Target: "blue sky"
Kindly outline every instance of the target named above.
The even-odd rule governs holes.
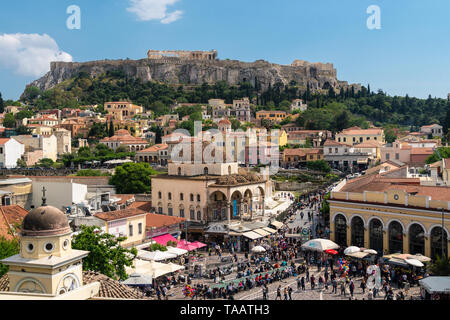
[[[450,0],[425,1],[421,0],[281,0],[275,1],[261,0],[84,0],[17,0],[3,3],[0,13],[0,91],[5,99],[17,99],[27,84],[49,70],[48,61],[55,56],[62,60],[87,61],[102,59],[144,59],[148,49],[218,50],[220,59],[236,59],[249,62],[261,59],[280,64],[289,64],[296,59],[318,62],[332,62],[337,70],[339,79],[353,83],[370,84],[372,90],[383,89],[391,95],[429,96],[446,97],[450,90],[450,18]],[[69,5],[78,5],[81,10],[81,30],[69,30],[66,26],[67,15],[66,10]],[[371,5],[378,5],[381,10],[381,30],[369,30],[365,24],[369,16],[365,10]]]

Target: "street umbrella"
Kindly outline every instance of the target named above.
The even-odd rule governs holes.
[[[411,256],[409,257],[417,260],[423,263],[423,262],[427,262],[431,261],[431,258],[428,257],[418,253],[414,255],[409,255]]]
[[[148,251],[143,250],[139,250],[138,253],[138,258],[143,259],[141,260],[155,261],[159,261],[176,258],[177,256],[176,254],[168,252],[163,252],[158,250],[150,252]]]
[[[124,284],[130,286],[138,286],[151,285],[152,283],[152,276],[149,274],[144,274],[134,273],[130,275],[129,278],[121,282]]]
[[[371,249],[367,249],[363,250],[363,252],[371,254],[375,254],[379,253],[375,250]]]
[[[335,250],[333,249],[329,249],[324,251],[329,254],[334,255],[338,254],[339,253]]]
[[[302,243],[302,248],[309,250],[317,251],[321,251],[322,252],[329,249],[338,249],[339,245],[330,240],[326,239],[322,239],[318,238],[320,239],[313,239],[308,241],[303,244]]]
[[[252,252],[259,253],[265,252],[267,250],[263,248],[265,247],[260,246],[256,246],[252,248]]]
[[[345,255],[357,252],[360,252],[361,251],[359,247],[353,246],[351,246],[347,248],[344,251],[344,253]]]
[[[423,263],[416,259],[405,259],[406,262],[411,265],[417,267],[423,267],[424,265]]]

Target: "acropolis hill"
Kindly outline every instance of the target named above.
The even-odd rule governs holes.
[[[244,81],[249,81],[254,85],[256,79],[263,90],[278,82],[289,84],[293,79],[300,87],[306,87],[308,82],[312,90],[328,90],[331,85],[337,92],[342,88],[350,87],[349,83],[337,80],[337,73],[332,64],[312,63],[296,59],[291,65],[274,64],[260,59],[251,63],[234,60],[219,60],[217,51],[182,51],[178,50],[172,51],[149,50],[146,59],[138,60],[106,60],[87,62],[51,62],[50,70],[46,75],[30,84],[44,90],[49,89],[81,72],[86,72],[92,77],[108,71],[122,71],[130,78],[138,78],[144,81],[156,81],[171,84],[177,84],[200,85],[205,82],[211,84],[224,80],[232,86]],[[360,84],[354,84],[355,90],[359,90]]]

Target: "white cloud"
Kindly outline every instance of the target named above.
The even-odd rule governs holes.
[[[72,62],[72,55],[60,50],[55,40],[46,34],[41,35],[37,34],[24,34],[18,33],[16,34],[0,34],[0,66],[11,69],[17,74],[25,76],[33,76],[38,77],[43,75],[50,70],[50,62],[55,61],[59,61]]]
[[[133,13],[137,15],[138,20],[143,21],[158,20],[164,24],[168,24],[173,22],[181,18],[183,12],[179,10],[172,12],[168,12],[168,6],[173,5],[180,0],[130,0],[130,7],[126,10]]]

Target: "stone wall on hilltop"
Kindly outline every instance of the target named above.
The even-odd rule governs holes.
[[[156,81],[171,84],[179,84],[200,85],[205,82],[211,84],[222,80],[231,85],[235,85],[243,81],[250,81],[254,86],[255,78],[264,90],[278,82],[288,84],[293,80],[305,87],[309,82],[311,90],[328,90],[331,86],[337,91],[342,88],[350,87],[347,82],[338,80],[336,71],[332,64],[313,63],[297,60],[291,65],[285,65],[273,64],[263,60],[259,60],[251,63],[234,60],[216,60],[208,61],[184,60],[170,57],[161,59],[123,60],[106,60],[87,62],[52,62],[50,71],[41,78],[28,85],[35,86],[43,90],[49,89],[81,72],[85,72],[93,77],[108,71],[122,71],[130,78],[137,78],[143,81]],[[359,90],[360,84],[355,84],[355,90]]]

